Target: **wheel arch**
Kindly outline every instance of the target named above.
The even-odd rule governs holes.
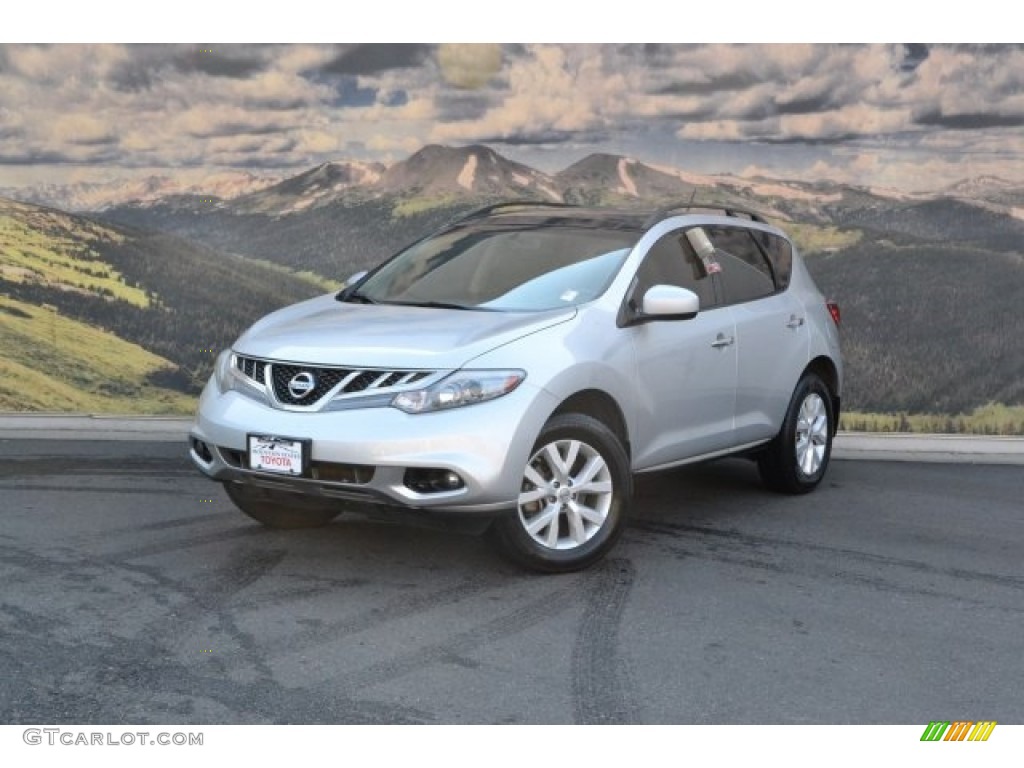
[[[570,413],[577,413],[589,416],[596,419],[606,425],[616,436],[620,441],[626,453],[628,459],[631,455],[630,444],[627,424],[623,411],[614,398],[605,391],[593,388],[579,391],[565,398],[552,413],[550,417]]]
[[[836,365],[829,357],[822,355],[812,360],[805,369],[804,374],[813,373],[820,378],[828,389],[831,396],[833,408],[833,422],[832,426],[833,436],[837,432],[841,410],[841,400],[839,374]]]

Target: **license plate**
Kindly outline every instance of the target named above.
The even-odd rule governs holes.
[[[248,435],[249,468],[253,470],[277,473],[295,476],[303,475],[308,457],[308,441],[268,436]]]

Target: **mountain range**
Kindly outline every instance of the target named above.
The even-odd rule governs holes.
[[[209,186],[176,184],[172,179],[99,189],[37,188],[19,193],[21,198],[74,208],[86,201],[103,201],[75,219],[77,228],[105,227],[136,244],[134,259],[152,266],[154,252],[187,254],[167,281],[205,282],[211,269],[227,281],[234,274],[245,287],[221,296],[187,296],[188,290],[162,283],[159,291],[200,311],[228,309],[221,324],[225,344],[254,308],[278,305],[373,264],[467,210],[496,200],[527,199],[651,208],[689,202],[755,208],[792,235],[820,286],[844,307],[844,341],[848,358],[846,405],[858,410],[958,413],[995,401],[1024,406],[1024,353],[1019,342],[1024,335],[1017,308],[1024,297],[1024,187],[993,177],[971,178],[929,196],[828,183],[696,174],[613,154],[592,154],[556,173],[546,173],[504,157],[487,146],[447,147],[431,145],[392,165],[352,161],[326,163],[285,178],[270,179],[227,174]],[[273,290],[282,269],[306,274],[287,292]],[[153,338],[142,343],[184,363],[187,357]],[[68,290],[35,298],[59,306],[76,295]],[[189,358],[187,378],[193,382],[206,373],[199,361]],[[12,296],[12,272],[0,273],[0,294]],[[17,286],[19,300],[32,302],[23,279]],[[235,301],[249,303],[244,312],[232,306]]]
[[[259,176],[248,172],[227,170],[205,175],[198,181],[189,182],[164,174],[125,179],[116,178],[108,181],[85,181],[68,184],[47,183],[23,187],[0,187],[0,197],[7,198],[72,212],[94,212],[125,204],[143,205],[180,195],[224,199],[231,199],[254,192],[279,182],[280,176]]]
[[[98,212],[117,207],[159,205],[177,200],[182,205],[197,197],[236,212],[288,215],[353,197],[436,196],[513,198],[626,200],[686,199],[695,192],[714,190],[722,194],[808,204],[845,201],[864,196],[872,200],[907,202],[943,198],[990,206],[1024,218],[1024,186],[993,176],[970,177],[930,194],[912,194],[891,189],[854,187],[827,182],[814,183],[758,177],[698,174],[609,153],[594,153],[553,174],[512,161],[486,146],[449,147],[429,144],[405,159],[388,166],[383,163],[347,160],[325,163],[292,176],[258,175],[246,171],[224,170],[187,182],[166,174],[105,181],[0,188],[0,196],[74,212]]]

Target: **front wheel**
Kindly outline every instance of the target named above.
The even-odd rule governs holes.
[[[623,529],[632,492],[632,479],[627,455],[618,437],[602,423],[591,417],[579,414],[562,414],[552,418],[542,431],[524,469],[517,506],[496,521],[491,530],[492,537],[501,550],[514,561],[531,569],[548,572],[567,572],[587,567],[601,558],[614,544]]]
[[[327,504],[297,494],[252,487],[240,483],[226,482],[224,488],[231,501],[243,512],[267,527],[279,529],[295,529],[319,527],[327,524],[339,514],[339,510],[333,508]]]
[[[796,388],[780,432],[759,457],[758,466],[762,480],[768,488],[782,493],[801,494],[811,492],[824,477],[830,458],[834,428],[832,396],[828,388],[816,374],[808,373],[801,379]]]

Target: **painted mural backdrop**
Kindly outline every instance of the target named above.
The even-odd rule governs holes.
[[[250,321],[278,306],[333,289],[351,274],[468,209],[497,200],[518,198],[651,207],[674,201],[725,203],[756,209],[793,234],[822,290],[842,304],[848,376],[846,427],[1024,433],[1024,51],[1020,46],[892,45],[196,45],[0,45],[0,410],[169,413],[189,411],[215,357]]]

